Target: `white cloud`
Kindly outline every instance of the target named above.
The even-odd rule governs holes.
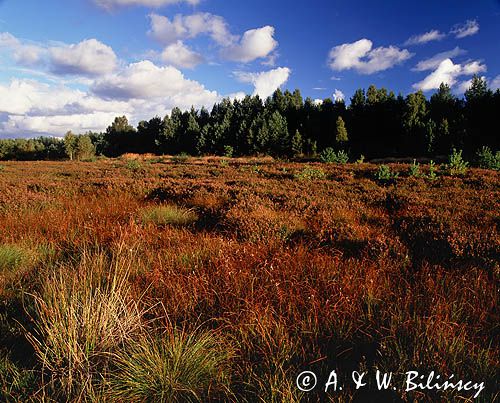
[[[269,71],[257,73],[239,72],[235,73],[236,78],[241,82],[253,84],[255,88],[253,95],[258,95],[263,99],[265,99],[273,93],[277,89],[286,83],[291,73],[290,69],[286,67],[280,67]]]
[[[126,114],[132,124],[137,124],[140,120],[149,119],[154,115],[165,116],[175,105],[185,110],[193,106],[197,108],[203,106],[210,107],[222,98],[217,92],[207,90],[202,84],[185,78],[180,71],[171,66],[159,67],[147,60],[127,66],[117,73],[105,75],[94,81],[89,90],[77,90],[61,83],[49,84],[35,80],[21,79],[12,79],[9,84],[0,85],[0,137],[9,136],[31,136],[46,134],[60,136],[70,129],[80,133],[89,130],[104,130],[112,121],[115,116]],[[240,98],[245,94],[237,93],[229,97]]]
[[[353,43],[348,43],[337,46],[332,49],[329,54],[329,59],[328,63],[332,70],[339,71],[353,69],[362,74],[372,74],[377,72],[386,70],[402,63],[413,56],[407,49],[402,50],[394,46],[384,47],[380,47],[372,49],[373,45],[372,41],[364,38]]]
[[[450,32],[455,35],[455,37],[459,39],[465,37],[474,35],[478,33],[480,28],[479,23],[475,20],[469,20],[462,24],[457,24]]]
[[[223,51],[223,56],[229,60],[247,63],[257,59],[266,57],[274,51],[278,45],[278,42],[273,38],[275,30],[273,26],[266,26],[261,28],[249,30],[245,32],[239,43],[230,46]]]
[[[345,98],[345,96],[343,92],[337,89],[335,89],[333,96],[333,100],[336,101],[344,100]]]
[[[117,112],[124,113],[133,111],[133,107],[125,102],[113,101],[106,101],[79,90],[72,89],[63,85],[51,85],[34,80],[22,79],[24,80],[14,79],[7,85],[0,85],[0,114],[6,114],[6,120],[0,124],[0,135],[8,134],[25,136],[32,134],[42,134],[63,135],[67,130],[72,129],[79,131],[96,130],[101,130],[108,125]]]
[[[200,0],[93,0],[96,4],[106,9],[111,9],[115,7],[124,6],[139,6],[154,7],[156,8],[169,5],[181,3],[185,2],[192,5],[196,5],[200,3]]]
[[[440,31],[436,30],[432,30],[423,34],[413,36],[408,39],[405,43],[405,45],[418,45],[427,43],[433,41],[437,41],[441,40],[446,37],[446,34],[440,32]]]
[[[446,59],[441,62],[437,68],[420,82],[413,85],[413,88],[427,91],[439,88],[440,84],[443,83],[447,84],[451,87],[457,83],[459,76],[476,74],[480,72],[486,71],[486,66],[477,61],[470,62],[464,65],[458,64],[454,64],[451,59]]]
[[[115,113],[97,112],[82,114],[44,116],[9,116],[9,118],[4,124],[0,123],[0,134],[3,132],[12,135],[25,136],[31,134],[49,134],[61,137],[69,130],[79,133],[90,131],[99,131],[110,124],[116,115]]]
[[[216,43],[222,47],[221,53],[223,57],[229,60],[246,63],[253,61],[260,58],[268,58],[265,62],[269,65],[273,65],[277,56],[276,50],[278,43],[274,38],[275,29],[271,26],[266,26],[259,28],[246,31],[241,38],[231,34],[227,23],[222,17],[208,13],[198,13],[186,16],[178,14],[172,19],[154,13],[149,15],[151,24],[149,34],[158,41],[163,44],[168,45],[175,43],[180,40],[191,39],[201,35],[207,35]]]
[[[189,68],[191,69],[195,67],[199,64],[203,62],[203,58],[200,54],[193,51],[180,40],[170,45],[165,48],[161,55],[162,61],[168,64],[181,68]]]
[[[159,67],[149,61],[143,61],[131,64],[117,74],[112,74],[97,80],[92,90],[95,94],[106,99],[128,100],[135,99],[150,101],[156,100],[161,102],[168,108],[176,106],[182,108],[188,108],[192,105],[197,107],[212,105],[219,97],[218,92],[206,90],[204,86],[193,80],[186,79],[179,70],[171,66]]]
[[[0,33],[0,49],[3,48],[10,50],[13,58],[16,63],[20,65],[28,66],[32,66],[40,62],[44,53],[45,53],[45,49],[40,46],[28,43],[24,43],[19,39],[7,32],[2,32],[4,33]]]
[[[464,65],[462,69],[462,73],[465,75],[472,75],[487,71],[487,67],[484,65],[479,61],[473,61]]]
[[[441,63],[443,61],[447,59],[462,55],[468,52],[456,46],[453,50],[447,51],[439,53],[428,59],[423,60],[418,63],[413,70],[418,71],[424,71],[436,69]]]
[[[13,47],[17,46],[21,43],[18,39],[8,32],[4,32],[0,33],[0,47]]]
[[[228,26],[226,22],[222,17],[208,13],[198,13],[186,16],[178,14],[171,21],[169,18],[153,13],[150,17],[151,26],[149,34],[161,43],[168,45],[176,42],[177,40],[196,37],[203,34],[209,35],[216,43],[222,46],[230,46],[237,38],[230,34]]]
[[[88,75],[92,76],[106,74],[112,72],[117,67],[117,58],[112,48],[95,39],[89,39],[76,44],[49,48],[51,66],[51,70],[57,74]]]
[[[491,81],[489,85],[492,90],[495,90],[500,89],[500,74],[493,79]]]

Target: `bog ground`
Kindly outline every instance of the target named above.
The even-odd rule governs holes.
[[[399,386],[404,372],[412,370],[486,383],[486,388],[476,401],[493,402],[497,397],[500,349],[498,335],[500,180],[498,172],[472,168],[462,177],[439,173],[436,179],[428,178],[428,167],[421,167],[421,175],[410,175],[408,164],[390,165],[400,176],[377,180],[377,165],[365,164],[284,163],[266,159],[238,159],[171,157],[145,158],[127,157],[89,162],[1,162],[0,176],[0,401],[257,401],[268,402],[319,401],[465,401],[473,395],[472,391],[378,392],[373,388],[357,391],[347,385],[342,391],[324,393],[324,386],[303,394],[294,383],[299,372],[310,369],[325,379],[333,368],[343,377],[355,370],[393,372]]]

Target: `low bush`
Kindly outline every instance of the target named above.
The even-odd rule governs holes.
[[[306,167],[301,171],[297,173],[294,175],[295,179],[302,180],[308,180],[325,179],[326,175],[324,171],[320,168]]]
[[[320,160],[325,163],[333,163],[344,164],[348,162],[349,158],[348,154],[344,151],[340,149],[337,153],[333,148],[329,147],[328,147],[321,152],[320,156]]]
[[[399,173],[392,172],[389,166],[387,165],[380,165],[377,170],[375,174],[376,179],[383,182],[393,181],[399,177]]]
[[[462,150],[453,149],[451,154],[449,158],[448,164],[446,164],[445,169],[448,174],[452,176],[456,176],[463,175],[467,172],[469,163],[463,160],[462,154]]]
[[[412,164],[410,165],[408,174],[409,174],[410,177],[419,178],[421,175],[420,169],[420,165],[414,160]]]
[[[489,147],[485,146],[476,152],[476,160],[479,167],[485,169],[500,170],[500,151],[493,153]]]

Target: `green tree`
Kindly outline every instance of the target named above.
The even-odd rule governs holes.
[[[340,115],[337,119],[336,124],[336,143],[340,145],[342,144],[342,145],[348,142],[348,135],[343,118]]]
[[[268,148],[269,152],[274,155],[282,155],[286,152],[286,148],[288,143],[288,132],[287,123],[286,119],[282,116],[280,112],[276,111],[272,113],[268,120],[268,133],[269,137]]]
[[[65,134],[64,139],[64,146],[66,154],[69,158],[72,161],[75,156],[76,147],[77,141],[77,136],[70,131],[69,131]]]
[[[291,147],[292,155],[294,156],[298,156],[302,154],[303,152],[304,142],[299,130],[296,130],[294,135],[292,138],[291,143]]]
[[[77,160],[82,160],[89,159],[95,156],[95,148],[89,135],[80,135],[76,137],[75,148],[75,153],[74,155]]]

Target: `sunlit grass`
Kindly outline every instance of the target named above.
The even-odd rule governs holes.
[[[158,226],[163,226],[167,225],[176,226],[188,226],[196,222],[198,218],[197,214],[193,210],[185,209],[172,205],[164,205],[162,206],[157,206],[148,208],[142,211],[141,215],[142,221],[146,224],[151,223]]]

